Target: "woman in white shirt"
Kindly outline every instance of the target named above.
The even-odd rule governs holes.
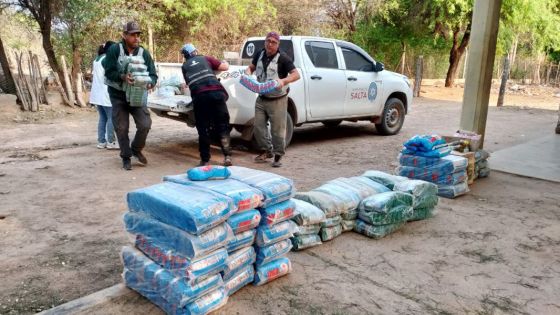
[[[107,87],[104,82],[105,71],[103,67],[102,62],[105,57],[105,53],[111,45],[116,44],[111,41],[107,41],[105,44],[100,46],[98,50],[98,56],[94,61],[92,74],[93,74],[91,91],[90,96],[89,103],[95,105],[99,114],[98,129],[98,141],[97,148],[102,149],[119,149],[119,147],[115,140],[114,128],[112,120],[112,109],[110,99],[108,94]]]

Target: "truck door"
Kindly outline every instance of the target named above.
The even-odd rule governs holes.
[[[304,41],[304,63],[306,67],[305,76],[307,102],[308,106],[308,115],[312,118],[309,120],[317,120],[325,118],[338,117],[343,116],[344,112],[344,100],[346,92],[346,78],[344,70],[339,66],[341,64],[337,58],[334,41],[325,41],[313,39]]]
[[[380,113],[382,104],[382,89],[383,87],[380,72],[374,72],[374,64],[360,53],[350,48],[345,47],[341,47],[342,54],[344,58],[345,68],[345,80],[347,81],[344,114],[346,116],[360,116],[375,115]]]

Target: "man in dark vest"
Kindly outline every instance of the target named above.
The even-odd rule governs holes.
[[[196,124],[199,137],[200,166],[208,165],[211,157],[210,152],[211,135],[210,128],[220,139],[220,143],[224,159],[224,166],[232,166],[230,141],[229,114],[226,103],[228,96],[226,91],[215,75],[213,71],[225,71],[229,69],[229,64],[224,61],[220,61],[213,57],[200,55],[193,44],[187,43],[180,51],[186,59],[182,66],[182,71],[185,81],[189,88],[193,101]]]
[[[275,32],[269,32],[265,39],[265,48],[260,52],[256,54],[246,71],[249,75],[255,72],[257,77],[257,82],[265,82],[269,80],[277,80],[279,84],[278,90],[259,96],[256,101],[255,107],[254,134],[261,153],[255,158],[255,162],[259,163],[263,163],[274,157],[272,167],[281,167],[281,157],[285,154],[285,145],[286,125],[288,101],[289,84],[300,79],[300,75],[289,56],[285,53],[279,50],[280,36]],[[267,125],[270,121],[270,137]]]
[[[145,99],[147,99],[147,90],[151,89],[157,82],[158,77],[156,73],[154,62],[149,52],[139,45],[141,31],[137,22],[129,22],[125,24],[122,35],[123,39],[119,44],[112,45],[106,53],[106,57],[103,62],[105,73],[105,82],[108,86],[108,91],[112,107],[112,118],[118,141],[120,148],[120,154],[123,164],[123,169],[128,170],[132,170],[131,157],[136,158],[142,165],[146,165],[148,161],[142,153],[148,133],[151,127],[151,119],[147,106],[147,102],[134,103],[134,107],[127,98],[127,88],[134,86],[134,80],[131,74],[124,68],[128,57],[134,56],[136,62],[141,63],[146,66],[146,71],[151,79],[150,83],[142,84],[145,91]],[[132,115],[136,125],[136,133],[132,143],[130,143],[129,136],[129,114]]]

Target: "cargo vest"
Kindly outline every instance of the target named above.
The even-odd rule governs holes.
[[[122,43],[118,43],[120,49],[119,56],[117,60],[118,69],[118,73],[121,75],[126,73],[126,69],[124,69],[125,59],[128,57],[125,54],[124,48]],[[105,76],[105,84],[114,88],[120,91],[125,91],[126,86],[125,88],[124,82],[118,82],[112,81],[106,78]],[[143,53],[144,51],[142,47],[139,47],[138,52],[134,55],[132,56],[138,56],[142,58],[143,60]]]
[[[215,75],[211,67],[204,56],[197,56],[187,59],[184,64],[183,68],[185,80],[191,91],[195,91],[204,86],[211,85],[215,85],[219,86],[221,84]]]

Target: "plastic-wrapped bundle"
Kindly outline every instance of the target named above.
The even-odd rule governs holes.
[[[365,172],[362,176],[368,178],[373,181],[377,182],[385,186],[390,190],[392,190],[395,184],[402,181],[407,180],[407,178],[405,177],[397,176],[393,175],[383,172],[375,170],[370,170]]]
[[[401,165],[421,168],[430,167],[438,164],[442,160],[438,157],[426,157],[414,155],[400,153],[398,157],[399,163]]]
[[[292,218],[294,216],[295,204],[290,198],[290,200],[284,201],[276,204],[270,205],[265,208],[261,208],[260,210],[262,214],[262,219],[259,225],[265,225],[270,226]]]
[[[220,272],[226,268],[226,262],[228,258],[227,250],[223,248],[218,249],[202,257],[192,260],[178,253],[174,249],[161,245],[149,240],[142,235],[137,235],[135,245],[141,251],[149,258],[177,276],[183,277],[188,281],[193,281],[201,277],[215,274]]]
[[[419,156],[400,154],[399,157],[399,161],[400,165],[404,166],[420,168],[432,169],[436,169],[442,172],[452,173],[458,171],[466,169],[468,165],[468,159],[458,156],[454,155],[450,155],[440,158],[428,158]]]
[[[138,87],[146,88],[148,84],[152,84],[152,80],[150,76],[148,75],[142,75],[136,74],[138,75],[133,75],[133,81],[134,79],[133,86]]]
[[[420,180],[409,180],[398,183],[394,188],[394,191],[398,191],[408,193],[413,195],[413,208],[432,208],[436,206],[438,202],[438,196],[437,198],[438,189],[437,185],[432,183]]]
[[[127,67],[127,71],[130,73],[139,72],[145,72],[147,71],[147,67],[145,64],[133,63],[129,63]]]
[[[355,177],[347,178],[341,177],[330,181],[327,183],[331,183],[342,186],[356,193],[360,200],[372,195],[378,193],[378,191],[369,185],[366,184],[360,180],[353,178]],[[367,180],[373,183],[373,181],[366,179]]]
[[[366,177],[362,176],[353,176],[355,177],[345,178],[344,179],[346,183],[355,187],[359,190],[361,195],[363,199],[375,194],[390,191],[387,187]]]
[[[130,85],[126,84],[125,88],[125,92],[126,98],[129,103],[131,107],[142,107],[147,106],[148,92],[145,86],[138,86]]]
[[[227,244],[228,238],[233,234],[230,228],[225,223],[220,225],[197,236],[188,233],[175,227],[168,225],[150,217],[139,213],[127,212],[124,216],[125,229],[130,233],[142,235],[148,241],[163,247],[175,249],[176,253],[191,259],[199,258]]]
[[[242,182],[233,179],[198,181],[192,181],[187,178],[186,174],[179,174],[181,175],[165,176],[162,180],[185,185],[192,185],[205,188],[222,194],[232,198],[238,213],[256,208],[260,206],[264,197],[261,191]]]
[[[246,265],[240,272],[229,279],[229,280],[225,281],[225,290],[227,295],[230,296],[245,286],[253,282],[255,275],[254,265]]]
[[[256,263],[257,267],[259,265],[265,264],[280,257],[284,255],[290,251],[292,247],[292,242],[288,239],[283,240],[270,245],[262,247],[257,247],[256,252],[257,252]]]
[[[289,179],[273,173],[257,170],[237,166],[228,167],[231,172],[231,178],[236,179],[260,190],[264,195],[263,207],[264,207],[290,199],[293,195],[295,191],[293,181]]]
[[[321,222],[321,228],[332,227],[340,224],[342,220],[341,216],[335,216],[337,217],[328,218]]]
[[[320,231],[321,227],[321,224],[313,224],[311,225],[298,225],[298,231],[293,234],[296,235],[306,235],[313,234],[317,235]]]
[[[183,307],[205,293],[224,285],[222,279],[219,274],[201,280],[191,285],[183,279],[174,275],[170,272],[149,259],[140,252],[130,247],[123,247],[121,253],[122,261],[126,270],[134,274],[138,282],[134,284],[126,282],[128,286],[130,284],[134,287],[146,290],[152,290],[157,292],[163,298],[170,303]]]
[[[231,216],[226,222],[231,228],[234,234],[242,233],[243,232],[256,228],[261,220],[261,213],[257,210],[246,211],[241,213],[237,213]]]
[[[201,297],[189,304],[186,308],[189,315],[204,315],[214,311],[218,309],[227,304],[228,298],[224,288],[219,288]]]
[[[342,227],[340,224],[332,227],[325,227],[321,228],[320,235],[323,242],[331,240],[337,237],[342,234]]]
[[[288,274],[292,271],[292,267],[291,262],[286,256],[281,258],[277,259],[270,262],[256,267],[256,270],[254,284],[258,286],[269,282]]]
[[[256,234],[256,230],[254,229],[252,230],[246,231],[235,235],[231,235],[229,239],[228,238],[226,247],[229,253],[230,253],[239,249],[245,247],[252,245],[254,243]]]
[[[433,217],[436,213],[436,209],[434,207],[430,207],[428,208],[417,208],[413,209],[413,213],[411,217],[410,217],[408,221],[415,221],[422,220]]]
[[[177,87],[181,87],[183,80],[179,77],[180,76],[175,74],[173,75],[172,75],[159,81],[159,86],[162,87],[166,86]]]
[[[250,246],[238,250],[231,253],[227,259],[227,264],[222,276],[224,281],[227,281],[237,274],[243,269],[247,266],[252,265],[256,260],[256,254],[254,248]]]
[[[193,181],[204,181],[214,179],[227,179],[231,174],[227,167],[212,165],[205,166],[195,167],[188,170],[187,173],[188,178]]]
[[[326,219],[325,213],[320,209],[312,204],[301,200],[296,199],[292,199],[295,205],[295,215],[293,219],[298,225],[302,226],[315,224],[320,223]]]
[[[317,191],[310,191],[308,192],[299,192],[295,194],[294,199],[302,200],[311,204],[317,207],[323,211],[327,217],[331,217],[336,216],[340,214],[345,210],[342,206],[344,202],[336,197],[323,192]]]
[[[358,208],[351,211],[344,213],[341,214],[341,218],[344,220],[356,220],[358,216],[359,212],[359,208]]]
[[[218,225],[226,220],[235,209],[232,199],[224,195],[208,190],[196,187],[189,187],[173,183],[166,182],[129,192],[127,196],[128,206],[131,211],[145,213],[163,222],[177,227],[193,234],[198,235],[211,228]]]
[[[339,182],[334,181],[330,181],[312,190],[314,191],[319,191],[335,197],[343,203],[339,205],[342,213],[356,208],[362,199],[355,189],[351,188],[346,185]]]
[[[467,193],[469,190],[468,185],[466,180],[464,181],[459,183],[455,185],[438,185],[438,195],[442,197],[449,198],[453,199],[454,198]]]
[[[291,238],[292,243],[294,252],[295,251],[297,251],[312,247],[317,246],[322,244],[320,236],[317,234],[308,234],[306,235],[297,235]]]
[[[478,162],[482,160],[487,160],[490,156],[490,155],[487,151],[480,149],[482,150],[479,150],[475,151],[475,161]]]
[[[387,235],[392,233],[402,227],[407,221],[391,224],[385,225],[371,225],[361,220],[357,220],[354,229],[355,232],[359,233],[374,239],[379,239],[384,237]]]
[[[413,179],[417,179],[431,182],[440,185],[453,185],[461,182],[467,180],[467,171],[465,170],[459,171],[454,173],[450,173],[442,172],[438,170],[425,169],[403,166],[397,167],[397,172],[401,175]]]
[[[404,142],[403,146],[404,145],[407,149],[415,151],[421,151],[426,152],[434,150],[438,147],[446,144],[445,140],[440,137],[442,136],[436,135],[416,135]]]
[[[490,172],[490,168],[486,167],[487,168],[480,168],[478,171],[478,177],[481,178],[485,178],[489,176]]]
[[[255,93],[261,94],[265,94],[269,93],[273,91],[279,87],[279,83],[275,80],[269,80],[265,82],[259,82],[249,76],[243,74],[240,78],[240,82],[242,86]]]
[[[292,237],[293,233],[297,232],[298,229],[296,225],[293,221],[284,221],[272,226],[259,226],[257,230],[257,234],[255,242],[259,247],[263,247],[280,241],[288,238]]]
[[[356,220],[342,220],[341,222],[342,232],[345,232],[352,231],[356,223]]]
[[[431,151],[417,151],[411,150],[407,148],[403,148],[401,152],[404,154],[410,155],[414,155],[426,157],[439,158],[444,157],[450,154],[452,149],[448,146],[444,146],[438,148]]]
[[[359,218],[369,224],[376,225],[383,225],[392,224],[400,222],[406,222],[412,213],[413,196],[407,193],[393,191],[379,194],[369,197],[363,200],[359,207]]]

